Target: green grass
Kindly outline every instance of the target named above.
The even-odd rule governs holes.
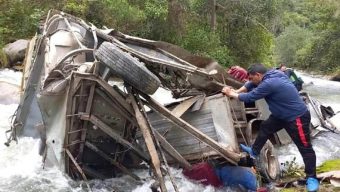
[[[280,192],[295,192],[296,189],[292,188],[288,188],[280,190]]]
[[[321,165],[318,167],[317,168],[317,173],[321,173],[335,170],[340,170],[340,159],[336,159],[334,160],[329,160],[325,162]]]

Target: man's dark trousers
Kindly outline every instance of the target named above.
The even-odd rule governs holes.
[[[274,133],[284,128],[290,136],[296,145],[299,151],[302,156],[305,166],[305,172],[307,177],[316,177],[316,156],[311,143],[310,136],[310,131],[309,127],[311,118],[310,116],[310,112],[307,110],[303,115],[299,117],[294,120],[289,122],[276,118],[271,115],[268,119],[262,122],[261,125],[260,130],[254,144],[253,144],[252,148],[255,154],[259,154],[262,148],[266,142],[272,135]]]

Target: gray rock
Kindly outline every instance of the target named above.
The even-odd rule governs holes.
[[[339,81],[340,83],[340,74],[338,74],[334,76],[330,79],[334,81]]]
[[[11,67],[17,63],[17,62],[21,62],[24,60],[25,56],[26,49],[29,43],[29,41],[27,40],[21,39],[6,45],[3,49],[3,50],[7,57],[9,67]]]

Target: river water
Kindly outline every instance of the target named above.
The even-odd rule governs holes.
[[[41,156],[38,155],[39,143],[38,139],[26,138],[20,138],[18,144],[12,142],[9,148],[2,144],[6,141],[5,131],[9,129],[10,119],[18,105],[19,97],[19,90],[22,73],[5,69],[0,71],[0,170],[0,192],[52,192],[56,191],[60,192],[71,191],[69,192],[87,191],[84,183],[72,181],[68,176],[64,174],[56,167],[48,168],[43,169]],[[326,105],[331,105],[335,111],[340,111],[340,83],[321,79],[302,74],[303,79],[307,85],[305,89],[310,95]],[[135,174],[146,180],[143,184],[134,183],[129,177],[116,178],[104,180],[93,180],[89,182],[93,192],[107,192],[115,190],[120,191],[144,192],[151,191],[148,186],[153,182],[150,177],[148,171],[135,170]],[[328,159],[340,158],[340,135],[336,135],[328,132],[329,133],[322,133],[312,141],[317,155],[317,165]],[[209,186],[205,187],[192,182],[188,180],[184,177],[179,169],[171,169],[177,184],[180,191],[189,192],[201,191],[206,192],[233,191],[230,189],[215,189]],[[302,160],[295,146],[291,144],[278,149],[280,163],[295,157],[298,164],[302,166]],[[169,180],[168,178],[166,184],[169,191],[174,191]]]
[[[335,112],[340,111],[340,82],[331,81],[315,77],[310,76],[302,72],[297,72],[297,74],[303,78],[304,82],[304,91],[308,93],[312,98],[317,100],[325,106],[331,106]],[[322,132],[313,139],[312,142],[317,158],[317,165],[322,164],[325,160],[332,159],[340,159],[340,135],[329,132]],[[303,160],[294,144],[290,144],[279,148],[278,151],[279,159],[280,163],[284,163],[286,161],[291,161],[295,156],[297,165],[303,165]]]

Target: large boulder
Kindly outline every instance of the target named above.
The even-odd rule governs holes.
[[[30,41],[21,39],[9,44],[8,44],[3,48],[3,52],[4,52],[7,58],[8,62],[8,66],[11,67],[15,65],[16,63],[24,61],[26,49],[28,46],[29,42]]]
[[[339,81],[340,83],[340,73],[338,73],[338,74],[333,76],[331,79],[331,80],[335,81]]]

